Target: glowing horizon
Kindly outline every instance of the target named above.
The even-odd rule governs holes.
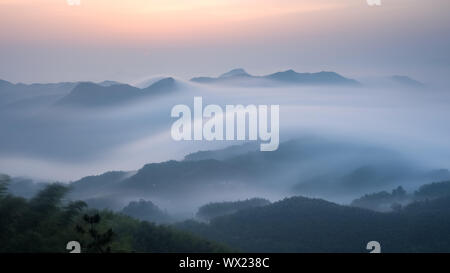
[[[81,0],[80,6],[69,6],[66,0],[42,0],[38,2],[23,0],[0,0],[0,32],[2,36],[0,46],[0,78],[15,81],[46,81],[112,79],[125,81],[144,77],[154,74],[170,74],[175,76],[188,77],[201,73],[218,74],[236,67],[244,67],[257,74],[292,68],[302,71],[335,70],[344,73],[376,73],[390,68],[394,74],[399,69],[409,73],[422,73],[419,68],[430,63],[437,69],[447,69],[450,59],[446,51],[450,44],[448,35],[450,22],[448,15],[450,4],[449,0],[432,0],[433,4],[419,0],[398,0],[384,1],[381,7],[369,7],[365,0],[227,0]],[[39,71],[33,68],[44,65]]]
[[[258,28],[270,24],[263,21],[285,16],[315,12],[336,8],[343,5],[321,1],[313,3],[306,1],[293,2],[287,1],[275,7],[273,1],[231,1],[217,0],[213,1],[199,0],[192,1],[182,0],[150,1],[138,0],[120,1],[97,0],[93,1],[81,0],[81,6],[69,6],[65,0],[43,0],[38,3],[30,3],[25,0],[0,0],[1,12],[1,23],[12,27],[13,33],[5,29],[4,33],[8,35],[11,40],[42,43],[49,41],[65,42],[72,37],[77,37],[79,43],[87,42],[91,44],[99,42],[92,39],[111,41],[144,42],[175,41],[194,41],[218,33],[226,36],[235,35],[245,35],[246,31],[254,31],[258,29],[251,26],[253,22],[258,22]]]

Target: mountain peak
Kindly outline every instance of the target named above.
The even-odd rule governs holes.
[[[121,83],[116,81],[106,80],[98,83],[97,84],[101,86],[108,87],[114,85],[119,85],[123,83]]]
[[[355,80],[348,78],[346,78],[335,72],[323,71],[315,73],[299,73],[291,69],[274,73],[272,74],[261,76],[253,76],[249,74],[242,68],[237,68],[223,74],[219,77],[216,78],[212,77],[200,77],[192,78],[191,81],[201,83],[206,83],[210,84],[213,83],[237,85],[255,85],[266,86],[272,84],[282,83],[286,84],[309,85],[339,85],[360,86],[360,83]]]
[[[121,103],[121,102],[128,101],[137,97],[140,95],[140,89],[130,86],[126,84],[120,84],[107,86],[103,86],[95,83],[89,82],[81,82],[66,96],[61,99],[56,103],[59,105],[65,105],[90,106],[90,107],[97,106],[103,106]]]
[[[356,81],[342,76],[335,72],[323,71],[315,73],[298,73],[291,69],[279,72],[278,72],[265,76],[267,78],[273,80],[289,83],[301,84],[324,85],[353,85],[355,86],[360,84]]]
[[[287,70],[280,73],[286,73],[290,74],[294,73],[297,74],[297,72],[292,69],[288,69],[290,70]]]
[[[244,69],[240,68],[235,68],[237,69],[232,69],[232,70],[221,75],[220,78],[223,78],[237,76],[249,76],[249,75]]]
[[[150,91],[170,91],[176,88],[176,83],[175,79],[171,77],[167,77],[159,80],[155,82],[146,88],[145,88],[141,90]]]
[[[7,81],[0,79],[0,87],[7,86],[12,86],[13,84]]]
[[[104,87],[99,84],[92,82],[79,82],[74,88],[73,90],[80,90],[88,88],[92,88],[97,87],[95,88]]]

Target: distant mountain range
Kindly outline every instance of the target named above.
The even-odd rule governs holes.
[[[409,77],[407,76],[395,75],[388,78],[393,82],[393,83],[407,87],[416,87],[418,88],[425,87],[425,84]]]
[[[62,106],[80,106],[87,107],[115,105],[134,101],[148,97],[165,94],[180,89],[177,81],[171,77],[154,77],[139,84],[138,87],[114,81],[108,80],[96,83],[92,82],[32,83],[34,84],[13,83],[0,79],[0,106],[8,105],[14,103],[18,105],[49,104],[54,104]],[[267,87],[290,86],[335,86],[358,87],[363,85],[359,81],[345,77],[335,72],[299,73],[292,70],[288,70],[267,75],[257,76],[249,74],[243,68],[237,68],[216,77],[192,77],[191,82],[207,84],[242,87]],[[374,81],[373,86],[384,86],[414,88],[420,88],[426,85],[407,76],[395,75]]]
[[[56,103],[57,105],[90,107],[97,106],[106,106],[133,101],[146,98],[152,96],[156,96],[175,91],[177,87],[175,80],[171,77],[162,79],[143,89],[138,88],[130,85],[111,82],[97,84],[89,82],[80,83],[66,96],[61,99]]]
[[[56,97],[66,95],[79,83],[75,82],[49,83],[48,84],[42,83],[25,84],[21,83],[14,84],[4,80],[0,80],[0,105],[5,105],[14,102],[22,100],[28,100],[34,98],[54,96]]]
[[[106,106],[129,102],[147,97],[160,95],[177,90],[177,83],[173,78],[168,77],[159,80],[147,87],[142,89],[115,81],[103,81],[98,83],[88,82],[72,82],[50,83],[40,83],[26,84],[20,83],[14,84],[8,81],[0,80],[0,106],[11,105],[11,107],[18,105],[30,105],[42,103],[69,106],[81,106],[85,107],[102,106]]]
[[[110,172],[97,176],[90,176],[71,183],[73,189],[71,193],[75,199],[99,198],[108,203],[107,199],[128,198],[144,198],[152,200],[177,200],[182,203],[187,202],[201,193],[205,196],[219,195],[223,192],[232,192],[236,193],[236,189],[270,190],[274,194],[278,192],[317,196],[358,195],[376,190],[395,186],[404,181],[416,180],[426,182],[430,181],[427,172],[414,171],[414,165],[391,151],[368,146],[360,146],[349,143],[330,141],[306,137],[300,139],[282,143],[277,151],[268,154],[257,150],[253,144],[238,146],[216,151],[195,153],[187,156],[185,160],[148,164],[135,172]],[[345,153],[347,159],[336,161],[332,158],[342,158]],[[226,195],[219,197],[226,201]],[[333,164],[333,168],[329,168],[329,164]],[[349,152],[354,156],[348,157]]]
[[[217,77],[196,77],[191,79],[191,81],[199,83],[216,84],[227,84],[231,85],[235,84],[238,85],[248,83],[248,84],[275,85],[279,84],[302,85],[333,85],[356,86],[362,85],[358,81],[344,77],[334,72],[325,72],[325,71],[314,73],[299,73],[292,70],[284,71],[262,76],[257,76],[251,75],[241,68],[234,69]]]

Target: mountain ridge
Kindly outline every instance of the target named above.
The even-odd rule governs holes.
[[[235,68],[217,77],[195,77],[190,80],[197,83],[233,84],[232,80],[262,80],[267,81],[273,84],[281,83],[299,85],[336,85],[355,86],[359,86],[362,84],[353,79],[347,78],[335,72],[323,71],[312,73],[299,73],[291,69],[284,71],[277,72],[267,75],[257,76],[249,74],[242,68]]]
[[[107,106],[130,102],[136,100],[143,99],[148,97],[161,95],[165,93],[172,92],[177,90],[177,83],[171,76],[160,80],[147,87],[142,89],[126,84],[120,84],[120,83],[108,85],[102,85],[90,82],[79,83],[69,94],[58,101],[55,105],[66,106],[80,106],[84,107],[103,106]]]
[[[370,210],[338,204],[321,199],[310,198],[295,196],[264,206],[241,210],[233,214],[221,216],[213,219],[207,224],[190,220],[174,225],[179,229],[200,235],[205,238],[226,244],[245,252],[321,252],[344,252],[348,253],[367,252],[366,245],[371,240],[375,240],[381,243],[383,252],[448,252],[450,244],[450,237],[446,231],[450,226],[450,200],[449,196],[433,200],[413,203],[398,211],[386,213],[376,212]]]

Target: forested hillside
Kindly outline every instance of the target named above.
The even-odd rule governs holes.
[[[100,211],[87,208],[86,203],[79,201],[69,201],[65,198],[68,188],[60,184],[53,184],[49,185],[29,200],[9,194],[7,190],[9,179],[2,175],[0,183],[0,252],[68,252],[65,245],[70,241],[80,241],[83,252],[218,252],[229,251],[226,247],[173,229],[167,226],[160,226],[144,221],[140,221],[125,215],[105,210]]]
[[[237,213],[212,219],[209,224],[188,221],[178,224],[177,227],[235,247],[245,252],[367,252],[366,244],[373,240],[381,243],[383,252],[449,252],[450,245],[450,197],[445,197],[431,201],[426,201],[413,203],[398,211],[386,213],[376,212],[364,209],[339,205],[324,200],[299,197],[293,197],[266,206],[239,211]]]

